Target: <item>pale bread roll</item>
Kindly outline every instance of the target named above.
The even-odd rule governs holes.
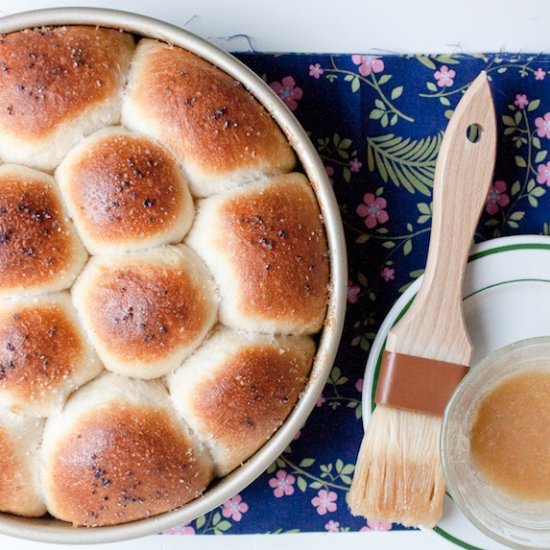
[[[292,334],[315,333],[321,328],[326,312],[329,273],[326,241],[316,199],[305,177],[300,173],[281,175],[266,182],[253,184],[199,201],[195,222],[186,241],[205,261],[217,282],[220,294],[220,321],[231,327],[254,331]]]
[[[69,212],[88,251],[94,254],[121,252],[181,241],[191,225],[193,216],[193,202],[184,176],[171,153],[159,144],[144,136],[132,133],[120,127],[110,127],[98,131],[87,138],[71,151],[57,170],[56,177],[62,191]]]
[[[108,373],[80,389],[70,398],[61,414],[49,418],[46,424],[41,456],[42,460],[41,478],[48,511],[56,518],[89,527],[117,524],[156,515],[182,505],[200,495],[212,477],[212,468],[210,458],[193,439],[173,409],[165,389],[159,381],[145,382]]]
[[[180,368],[168,377],[169,390],[176,409],[195,434],[210,450],[218,476],[224,476],[242,463],[264,444],[290,413],[305,385],[316,347],[310,337],[304,336],[276,336],[253,333],[245,333],[220,327]]]
[[[134,45],[132,36],[126,33],[94,27],[77,26],[30,29],[4,35],[0,43],[0,158],[7,162],[19,163],[45,170],[53,170],[67,152],[86,135],[106,125],[116,124],[120,118],[120,97]]]
[[[49,294],[34,298],[21,299],[4,305],[0,311],[0,403],[19,414],[44,417],[60,411],[68,394],[97,375],[104,368],[80,326],[68,292]]]
[[[148,379],[161,376],[178,367],[184,359],[199,345],[216,321],[217,307],[216,289],[210,275],[200,259],[193,251],[183,245],[160,247],[148,251],[114,256],[97,256],[91,259],[72,291],[73,301],[85,328],[106,368],[119,374]]]
[[[16,165],[0,165],[0,298],[27,295],[66,289],[70,287],[83,267],[87,258],[87,254],[74,229],[63,206],[59,191],[52,177],[42,172]]]
[[[168,146],[183,164],[193,195],[204,197],[270,175],[290,171],[295,165],[294,154],[284,136],[270,115],[239,82],[206,61],[188,51],[149,39],[142,39],[139,43],[131,66],[128,85],[123,101],[122,122],[127,127],[153,136]]]
[[[43,420],[37,418],[18,416],[0,406],[0,511],[30,517],[37,517],[46,513],[46,508],[42,499],[39,481],[39,449],[43,427]]]

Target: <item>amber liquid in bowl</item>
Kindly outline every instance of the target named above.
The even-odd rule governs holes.
[[[550,373],[543,371],[527,371],[508,378],[498,385],[484,397],[480,404],[470,432],[470,440],[472,457],[485,477],[498,488],[514,497],[529,501],[550,501]]]

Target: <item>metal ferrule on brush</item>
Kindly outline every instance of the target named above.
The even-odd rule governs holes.
[[[468,371],[468,365],[462,365],[438,360],[403,354],[386,350],[384,353],[377,388],[375,400],[377,404],[405,410],[422,412],[433,415],[442,416],[446,406],[456,387]]]

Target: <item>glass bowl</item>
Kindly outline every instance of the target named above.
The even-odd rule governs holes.
[[[502,348],[492,353],[472,368],[459,385],[445,412],[441,436],[441,456],[443,471],[451,498],[474,525],[493,540],[510,547],[520,549],[550,549],[550,501],[527,501],[513,496],[503,491],[490,482],[481,471],[473,459],[470,446],[470,431],[480,404],[484,397],[506,379],[527,371],[541,371],[550,373],[550,337],[540,337],[521,341]]]

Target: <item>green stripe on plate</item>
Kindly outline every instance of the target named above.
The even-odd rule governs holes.
[[[455,537],[440,527],[437,526],[433,528],[433,531],[450,542],[467,550],[487,550],[480,547],[474,546],[467,543]]]
[[[534,243],[528,243],[524,244],[507,245],[472,254],[469,257],[469,262],[484,257],[499,253],[522,249],[531,249],[550,250],[550,244]]]
[[[515,279],[507,281],[503,281],[489,285],[488,285],[473,292],[468,295],[464,296],[464,300],[470,298],[487,290],[498,287],[512,284],[522,282],[548,283],[550,283],[550,279],[528,278],[522,279]]]

